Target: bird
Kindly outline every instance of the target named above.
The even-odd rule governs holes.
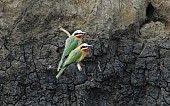
[[[56,76],[57,80],[58,79],[67,67],[68,66],[73,63],[77,62],[78,65],[80,61],[81,62],[84,58],[86,55],[88,51],[88,47],[93,45],[89,45],[86,43],[82,43],[82,44],[77,47],[77,48],[72,51],[71,52],[67,58],[62,65],[57,75]],[[79,65],[78,66],[77,64],[78,68],[80,68]]]
[[[62,66],[63,62],[68,56],[72,50],[73,50],[77,47],[78,47],[82,42],[83,35],[87,32],[84,32],[80,30],[77,30],[73,32],[73,34],[68,37],[65,42],[65,47],[62,55],[58,65],[57,72],[59,71],[61,66]]]

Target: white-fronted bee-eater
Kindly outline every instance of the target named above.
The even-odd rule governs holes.
[[[86,43],[84,43],[82,44],[72,51],[71,52],[62,65],[57,75],[56,76],[57,80],[59,78],[62,73],[63,73],[66,68],[66,67],[75,62],[79,63],[80,62],[83,60],[86,55],[88,51],[88,47],[93,45],[89,45]]]
[[[64,51],[62,55],[61,59],[58,65],[57,71],[59,71],[64,61],[68,56],[72,50],[73,50],[81,44],[82,40],[83,34],[87,33],[80,30],[76,30],[75,32],[66,39]]]

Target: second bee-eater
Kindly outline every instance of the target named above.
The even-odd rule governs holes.
[[[66,39],[65,46],[61,59],[58,65],[57,71],[59,71],[63,63],[66,58],[70,53],[70,52],[80,45],[82,41],[83,34],[84,34],[86,33],[80,30],[76,30],[75,32]]]
[[[80,62],[83,60],[86,55],[88,51],[88,46],[92,46],[87,44],[88,43],[84,43],[82,44],[72,51],[69,55],[65,61],[62,65],[57,75],[56,76],[57,80],[64,71],[67,66],[75,62],[79,63]]]

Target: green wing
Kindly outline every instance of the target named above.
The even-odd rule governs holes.
[[[65,44],[65,48],[63,53],[62,58],[64,58],[69,55],[71,51],[75,49],[78,45],[78,40],[73,37],[75,36],[71,36],[66,40]]]
[[[81,40],[78,40],[73,37],[75,36],[71,36],[68,38],[67,39],[65,43],[65,48],[60,61],[58,67],[57,71],[59,71],[65,59],[70,53],[72,50],[73,50],[80,44]]]
[[[76,62],[80,57],[81,57],[82,53],[80,49],[81,48],[77,48],[75,49],[70,53],[68,57],[65,61],[63,65],[63,67],[65,67],[71,64],[72,63]]]

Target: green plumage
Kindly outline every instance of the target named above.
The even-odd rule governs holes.
[[[60,61],[58,67],[57,71],[59,71],[63,63],[66,58],[70,53],[71,51],[75,49],[75,48],[81,44],[81,39],[76,39],[72,34],[70,37],[69,35],[69,39],[68,37],[65,43],[65,48]]]
[[[56,78],[59,78],[60,76],[64,71],[66,67],[72,63],[76,62],[82,55],[81,49],[79,48],[77,48],[73,50],[69,55],[65,61],[60,69],[58,74],[57,74]]]
[[[64,67],[70,64],[75,62],[81,57],[82,53],[80,48],[75,48],[77,49],[73,50],[65,61],[62,67]]]

